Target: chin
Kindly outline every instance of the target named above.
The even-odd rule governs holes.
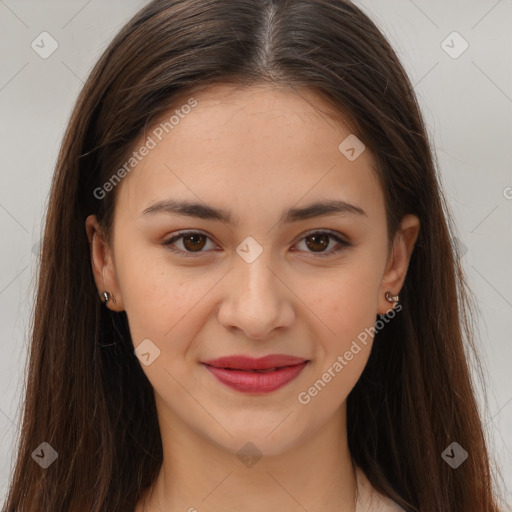
[[[233,437],[225,436],[221,439],[211,439],[222,449],[231,453],[239,458],[247,457],[278,456],[292,449],[300,444],[301,439],[297,432],[291,432],[283,426],[276,428],[279,423],[274,422],[272,427],[263,429],[246,428],[236,430],[232,428],[228,430]]]

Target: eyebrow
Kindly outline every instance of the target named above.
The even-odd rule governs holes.
[[[233,216],[230,211],[208,205],[203,203],[184,200],[177,200],[169,199],[151,204],[143,211],[141,215],[146,215],[160,213],[168,213],[204,219],[217,220],[230,225],[234,224]],[[283,224],[304,220],[316,217],[337,214],[353,214],[363,216],[367,216],[366,211],[359,206],[340,200],[323,200],[301,208],[290,208],[282,213],[278,223]]]

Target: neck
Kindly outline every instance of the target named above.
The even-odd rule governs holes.
[[[237,454],[185,428],[176,428],[176,419],[159,414],[164,454],[162,467],[143,512],[193,512],[198,511],[219,512],[227,510],[243,510],[247,512],[270,510],[321,512],[355,512],[356,478],[347,443],[345,404],[331,418],[317,431],[311,434],[302,442],[298,441],[292,448],[284,452],[241,461]],[[143,508],[140,503],[135,512],[142,512]]]

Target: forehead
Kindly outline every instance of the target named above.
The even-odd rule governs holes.
[[[261,143],[267,131],[268,137],[276,135],[276,130],[283,130],[280,139],[293,135],[294,140],[304,136],[308,138],[308,142],[320,142],[323,133],[336,131],[340,135],[351,133],[348,121],[340,112],[336,111],[320,94],[309,88],[296,88],[266,84],[247,86],[228,84],[217,84],[190,92],[182,92],[174,100],[174,107],[155,122],[156,126],[169,119],[169,113],[182,110],[193,99],[197,102],[195,107],[180,117],[172,128],[172,134],[184,136],[189,130],[193,130],[199,135],[206,135],[220,139],[226,132],[231,130],[231,136],[245,140],[252,135],[257,137]],[[304,129],[309,123],[314,130]],[[187,123],[182,122],[187,117]]]
[[[347,121],[318,95],[310,90],[266,85],[245,87],[222,84],[191,93],[182,93],[175,100],[173,108],[151,124],[135,145],[135,151],[151,140],[152,149],[142,158],[121,184],[117,202],[128,205],[133,215],[141,213],[149,202],[179,197],[225,206],[229,200],[231,210],[244,209],[253,213],[258,210],[268,212],[280,205],[279,211],[300,201],[309,202],[319,199],[343,199],[366,206],[365,210],[377,213],[383,206],[381,190],[373,167],[374,161],[369,151],[365,149],[355,160],[349,160],[339,147],[354,136]]]

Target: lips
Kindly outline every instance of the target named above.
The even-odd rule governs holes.
[[[218,368],[241,370],[247,370],[251,371],[258,370],[267,370],[297,365],[305,362],[306,360],[302,358],[287,355],[273,354],[260,358],[253,358],[245,356],[228,356],[203,362],[206,364]]]
[[[208,370],[218,381],[235,390],[247,393],[267,393],[278,389],[297,377],[306,366],[309,361],[302,358],[287,355],[275,354],[256,359],[245,356],[229,356],[207,361],[203,363]]]

